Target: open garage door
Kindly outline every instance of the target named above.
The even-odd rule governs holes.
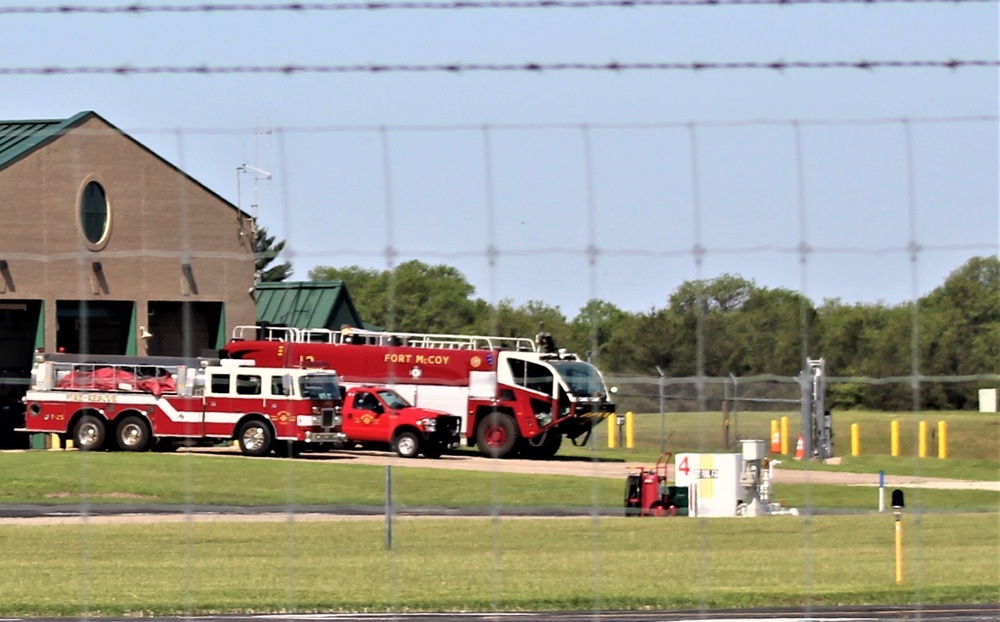
[[[147,353],[152,356],[172,356],[195,357],[204,355],[211,351],[217,351],[224,343],[223,302],[197,302],[152,301],[148,303],[148,323],[140,328],[140,334],[143,327],[147,330],[143,335],[147,342]]]
[[[56,317],[58,323],[56,337],[57,350],[72,353],[114,354],[119,355],[135,354],[134,329],[134,303],[130,301],[57,301]]]
[[[30,379],[34,351],[44,343],[43,302],[36,300],[6,300],[0,303],[0,448],[27,448],[27,435],[13,433],[13,429],[24,426],[24,414],[21,399],[27,390]]]

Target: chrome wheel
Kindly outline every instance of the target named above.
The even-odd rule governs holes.
[[[78,433],[78,445],[88,447],[94,446],[101,437],[100,429],[95,423],[87,423],[80,426]]]
[[[265,435],[261,427],[250,427],[243,432],[243,444],[246,449],[250,451],[259,451],[264,445]]]
[[[263,456],[270,452],[273,439],[273,435],[270,429],[266,423],[255,420],[247,422],[241,427],[237,438],[243,455],[254,456]]]
[[[141,451],[145,449],[149,442],[149,434],[146,426],[143,421],[136,417],[132,416],[126,419],[119,425],[118,434],[118,444],[120,449],[127,451]]]
[[[104,444],[105,438],[105,425],[103,420],[93,415],[84,415],[77,423],[74,428],[73,435],[74,440],[78,448],[83,451],[92,451],[101,449]]]
[[[419,451],[419,442],[416,436],[413,433],[405,432],[396,439],[396,452],[400,457],[409,458],[416,457]]]

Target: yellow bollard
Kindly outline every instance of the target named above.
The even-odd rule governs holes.
[[[850,427],[851,435],[851,454],[854,458],[860,455],[860,432],[858,423],[852,423]]]
[[[770,453],[775,454],[779,454],[781,450],[781,435],[779,429],[779,422],[776,420],[771,420],[770,423],[771,440],[770,449]]]
[[[898,420],[894,420],[890,423],[891,449],[891,456],[895,457],[899,457],[899,424]]]
[[[938,459],[947,459],[947,426],[945,420],[940,420],[938,423]]]
[[[899,513],[897,511],[895,523],[895,576],[897,584],[903,584],[903,538],[902,525]]]
[[[926,458],[928,449],[927,446],[927,441],[928,427],[926,421],[920,421],[918,425],[918,456],[921,458]]]
[[[787,416],[783,416],[781,419],[781,455],[789,455],[789,420]]]
[[[74,441],[71,439],[67,439],[65,443],[65,448],[66,450],[70,450],[74,449]]]
[[[616,417],[612,416],[607,418],[608,437],[607,444],[609,449],[615,449],[617,446],[617,442]]]
[[[634,449],[634,414],[630,411],[625,414],[625,423],[626,449]]]
[[[57,433],[49,433],[49,450],[60,450],[61,448],[60,441],[59,437]]]

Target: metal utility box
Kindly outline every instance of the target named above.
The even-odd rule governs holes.
[[[675,485],[690,490],[690,497],[688,501],[690,516],[711,517],[737,517],[737,508],[742,500],[740,480],[743,460],[741,454],[711,454],[679,453],[675,460]]]
[[[742,459],[745,461],[751,461],[764,460],[767,456],[764,441],[759,439],[747,439],[741,440],[742,450]]]

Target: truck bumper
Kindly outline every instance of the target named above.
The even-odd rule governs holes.
[[[344,443],[347,439],[347,435],[340,432],[313,432],[307,431],[304,439],[306,443]]]

